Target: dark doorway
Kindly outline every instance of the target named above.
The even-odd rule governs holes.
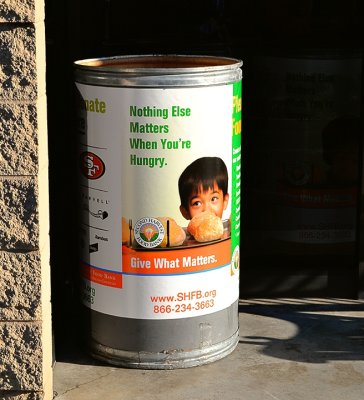
[[[363,6],[361,1],[275,0],[244,1],[230,0],[147,1],[123,2],[115,0],[82,0],[61,2],[46,0],[47,84],[50,170],[51,241],[52,290],[56,343],[77,339],[79,328],[77,222],[76,147],[74,136],[75,107],[72,62],[78,59],[104,57],[116,55],[172,53],[232,56],[243,60],[243,187],[242,224],[241,297],[260,297],[304,296],[356,298],[364,278],[359,276],[362,200],[362,106]],[[348,103],[354,122],[354,134],[337,135],[334,130],[329,132],[328,149],[324,155],[322,129],[330,121],[348,113]],[[330,168],[334,168],[335,157],[350,159],[351,171],[336,184],[327,183]],[[328,199],[330,205],[315,205],[315,195],[318,202]],[[72,335],[69,334],[69,324],[73,324]]]

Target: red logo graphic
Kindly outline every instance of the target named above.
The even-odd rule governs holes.
[[[84,176],[89,179],[93,180],[98,179],[105,173],[105,165],[101,158],[95,154],[91,152],[85,152],[81,153],[81,170]]]

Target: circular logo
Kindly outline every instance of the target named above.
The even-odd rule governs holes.
[[[165,235],[164,225],[157,219],[149,217],[145,217],[138,220],[134,227],[134,235],[135,239],[140,246],[147,248],[153,248],[158,246],[162,242]]]
[[[285,167],[285,174],[286,178],[290,184],[297,186],[301,186],[306,184],[310,181],[312,173],[311,172],[311,168],[307,163],[298,161],[288,163]]]
[[[95,154],[91,152],[85,152],[81,153],[81,170],[84,176],[89,179],[94,180],[100,178],[105,172],[105,165],[101,158]]]

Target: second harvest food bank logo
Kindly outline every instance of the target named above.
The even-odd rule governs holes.
[[[165,232],[163,224],[157,219],[149,217],[145,217],[138,220],[135,225],[134,230],[134,235],[135,239],[140,246],[147,248],[152,248],[156,247],[161,244],[165,236]]]
[[[94,180],[100,178],[105,172],[105,165],[101,158],[95,154],[91,152],[85,152],[81,153],[81,170],[84,176],[89,179]]]

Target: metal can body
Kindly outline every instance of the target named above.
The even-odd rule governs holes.
[[[327,50],[319,53],[308,50],[298,53],[280,53],[257,57],[252,64],[254,91],[249,122],[257,135],[251,135],[251,148],[256,148],[250,170],[261,171],[260,177],[254,180],[247,190],[256,205],[257,215],[250,214],[256,235],[264,238],[266,250],[289,254],[350,254],[354,251],[356,236],[357,204],[357,192],[359,173],[360,119],[360,103],[362,58],[360,52]]]
[[[77,61],[74,66],[80,105],[80,123],[79,128],[81,265],[82,299],[84,303],[91,354],[112,364],[135,368],[162,369],[191,367],[220,359],[234,350],[238,339],[239,255],[240,216],[241,100],[241,61],[234,59],[204,56],[146,55]]]

